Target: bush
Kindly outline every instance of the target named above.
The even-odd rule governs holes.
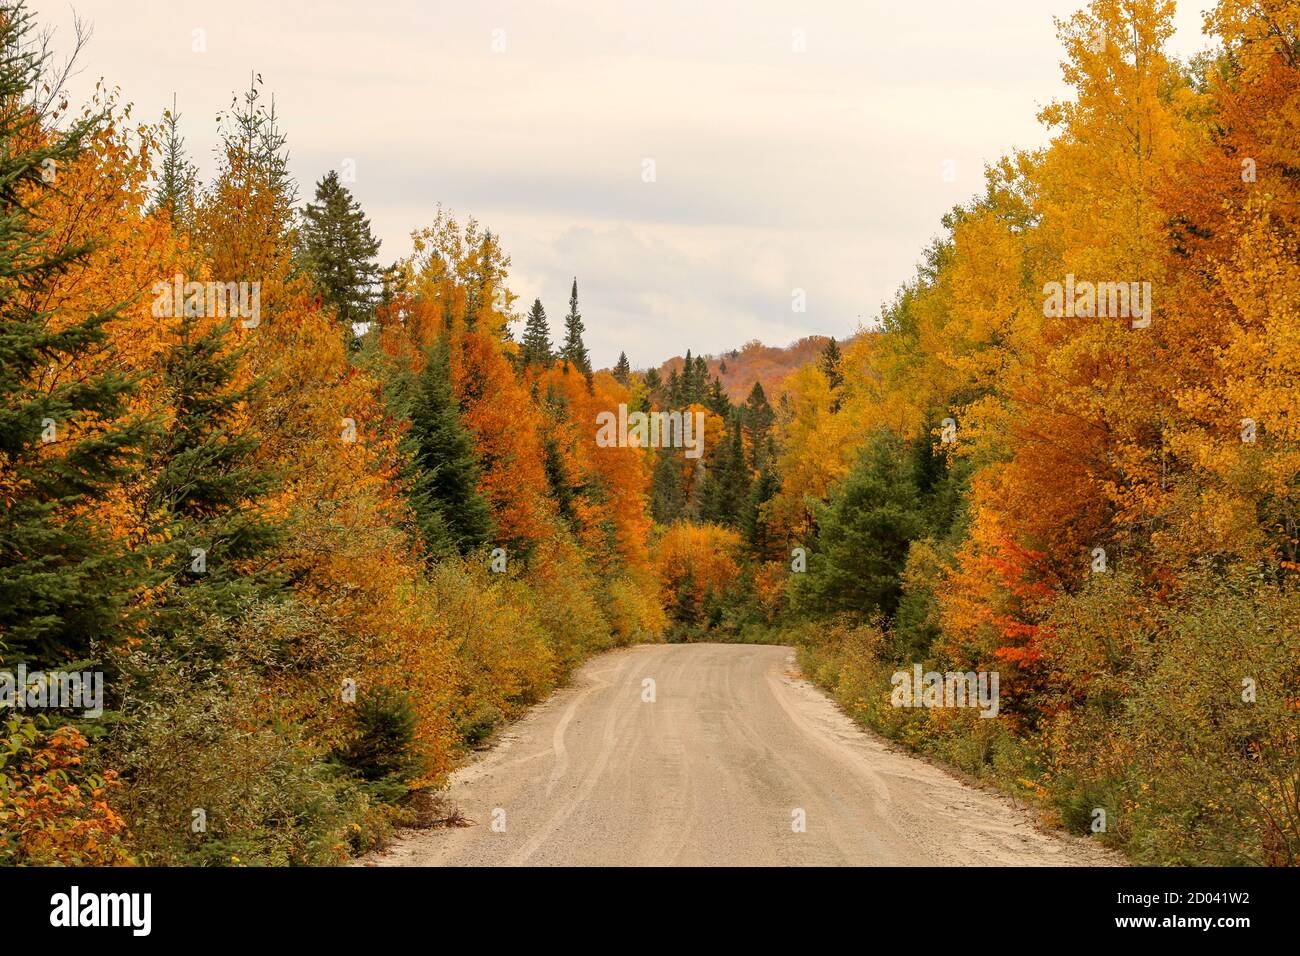
[[[380,685],[362,695],[355,705],[350,721],[352,730],[346,744],[335,751],[335,758],[352,773],[368,782],[391,781],[404,784],[419,774],[422,766],[414,750],[417,717],[406,694]]]
[[[88,745],[84,737],[70,726],[45,731],[34,721],[12,713],[0,725],[0,866],[96,866],[129,864],[132,860],[123,845],[124,819],[109,806],[108,799],[120,786],[116,772],[90,773],[82,764],[81,752]]]

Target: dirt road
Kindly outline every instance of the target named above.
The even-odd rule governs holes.
[[[1003,797],[966,785],[944,771],[861,732],[821,693],[797,675],[792,650],[783,647],[698,644],[642,646],[610,653],[590,662],[569,686],[515,725],[489,753],[454,776],[450,796],[475,826],[407,833],[387,854],[372,861],[384,865],[1078,865],[1115,863],[1116,858],[1088,841],[1038,830],[1029,814]]]

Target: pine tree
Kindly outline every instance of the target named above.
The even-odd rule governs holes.
[[[685,404],[683,400],[683,394],[682,381],[675,367],[670,370],[668,379],[665,387],[667,402],[669,407],[674,409],[682,407]]]
[[[750,479],[744,451],[742,434],[738,416],[733,416],[729,422],[725,444],[721,448],[713,466],[707,473],[701,506],[701,516],[706,520],[729,526],[738,526],[750,491]]]
[[[255,75],[243,97],[236,97],[228,110],[218,116],[222,142],[217,180],[204,194],[196,216],[196,232],[210,262],[212,274],[222,281],[265,281],[282,270],[286,241],[292,225],[297,195],[296,184],[288,169],[287,138],[279,129],[273,99],[268,109],[262,102],[261,78]]]
[[[489,506],[478,489],[480,470],[472,438],[463,425],[451,383],[448,344],[445,335],[430,348],[425,366],[417,378],[410,404],[411,428],[404,440],[413,464],[410,499],[428,555],[434,558],[456,553],[465,554],[487,541],[494,530]]]
[[[840,404],[840,389],[844,381],[842,369],[842,354],[833,336],[823,351],[818,364],[819,368],[825,376],[833,395],[831,411],[838,411]]]
[[[764,466],[753,483],[741,517],[741,529],[752,554],[759,560],[769,560],[778,557],[775,550],[780,543],[772,533],[762,515],[762,507],[780,491],[780,482],[769,467]]]
[[[658,369],[650,368],[644,373],[644,382],[648,395],[649,400],[651,404],[663,405],[663,392],[664,384]]]
[[[772,456],[771,429],[775,421],[775,413],[768,402],[764,391],[760,382],[756,381],[742,409],[742,421],[749,438],[751,453],[751,465],[757,471],[761,471],[766,463]]]
[[[680,461],[678,456],[673,449],[662,449],[658,453],[652,475],[651,498],[651,515],[657,523],[665,525],[671,524],[683,516],[686,504],[686,496],[682,478]]]
[[[556,504],[557,512],[566,522],[575,523],[577,518],[574,502],[584,489],[571,473],[561,446],[561,426],[568,420],[569,412],[567,400],[553,385],[548,385],[544,406],[549,424],[544,437],[545,454],[544,463],[550,495]]]
[[[572,285],[569,311],[565,319],[565,340],[560,353],[567,362],[583,374],[590,384],[592,376],[592,370],[588,353],[583,341],[582,335],[585,330],[581,315],[578,310],[578,295],[575,277]]]
[[[170,425],[152,442],[148,462],[151,479],[146,509],[169,540],[171,582],[190,591],[184,613],[194,613],[196,596],[210,610],[233,616],[249,597],[269,594],[283,583],[265,561],[283,537],[283,528],[266,516],[261,504],[275,486],[276,476],[253,462],[260,438],[241,425],[241,408],[253,398],[258,386],[234,387],[241,354],[230,346],[230,320],[201,329],[199,319],[182,314],[177,338],[163,362],[164,393],[173,410]]]
[[[621,351],[619,358],[613,370],[613,377],[621,384],[625,386],[629,386],[631,375],[631,368],[630,363],[625,353]]]
[[[551,344],[549,326],[541,299],[536,299],[529,311],[526,321],[521,350],[521,357],[525,365],[538,365],[549,368],[553,364],[555,356]]]
[[[150,211],[165,211],[177,228],[188,229],[192,226],[198,197],[198,178],[197,167],[188,161],[184,149],[184,141],[179,132],[180,115],[176,110],[174,98],[173,108],[164,114],[164,137],[162,165],[152,195]]]
[[[334,309],[341,325],[350,334],[354,323],[368,322],[373,316],[380,273],[377,257],[380,243],[373,235],[369,221],[348,189],[341,184],[336,171],[329,171],[316,185],[315,202],[307,204],[302,213],[301,254],[306,269],[311,273],[325,303]]]
[[[704,400],[705,406],[719,416],[725,418],[729,415],[732,406],[722,387],[721,380],[715,377],[709,388]]]
[[[925,521],[910,454],[895,436],[884,432],[873,437],[856,466],[839,486],[820,516],[808,570],[791,599],[800,609],[817,614],[845,611],[865,615],[877,610],[891,616],[897,607],[901,591],[901,576],[911,542],[925,533]]]
[[[72,165],[105,120],[100,114],[74,121],[62,132],[45,131],[29,100],[43,80],[43,59],[30,44],[31,18],[20,6],[6,5],[0,15],[0,470],[5,500],[0,512],[0,639],[7,659],[57,663],[86,656],[92,642],[108,647],[126,638],[131,619],[129,604],[138,591],[154,582],[146,550],[128,551],[121,536],[97,525],[97,509],[107,501],[114,486],[136,470],[152,425],[128,412],[135,383],[115,370],[98,371],[91,359],[106,347],[106,323],[116,316],[116,304],[58,317],[44,310],[51,279],[83,265],[91,250],[51,234],[41,216],[42,203],[55,187],[43,173]]]
[[[694,389],[691,400],[694,403],[701,403],[707,400],[709,381],[709,375],[707,361],[701,354],[695,358],[695,369],[693,377],[693,383]]]

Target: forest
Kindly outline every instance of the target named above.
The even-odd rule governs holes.
[[[0,864],[337,865],[383,846],[397,827],[455,825],[437,798],[450,773],[599,652],[646,641],[792,644],[802,670],[861,724],[1039,808],[1051,824],[1104,842],[1141,864],[1296,865],[1300,856],[1300,7],[1294,0],[1220,0],[1205,22],[1216,51],[1185,63],[1167,54],[1172,2],[1096,0],[1058,28],[1070,98],[1041,109],[1048,144],[989,164],[983,192],[946,214],[913,279],[850,341],[806,339],[785,353],[754,343],[722,356],[692,355],[648,368],[592,368],[578,275],[555,322],[510,290],[510,256],[490,226],[441,208],[413,232],[411,255],[382,265],[369,221],[339,171],[324,170],[307,199],[287,170],[290,133],[258,78],[218,118],[222,144],[216,178],[200,182],[176,106],[147,121],[105,84],[84,107],[67,102],[21,3],[0,10],[0,665],[5,671],[102,674],[103,708],[9,706],[0,715]],[[996,673],[996,720],[969,709],[893,706],[890,675],[914,670]],[[599,442],[597,421],[620,408],[703,415],[703,452]],[[1140,318],[1095,292],[1120,285],[1148,290]],[[1075,309],[1050,307],[1065,287]]]

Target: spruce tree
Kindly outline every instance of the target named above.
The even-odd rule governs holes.
[[[152,194],[150,207],[151,211],[165,211],[176,227],[186,230],[192,227],[198,196],[198,180],[197,167],[188,161],[184,149],[184,141],[179,132],[180,115],[176,110],[174,98],[173,108],[164,115],[164,135],[162,165]]]
[[[543,306],[539,299],[535,299],[527,317],[522,341],[521,358],[525,365],[538,365],[549,368],[553,363],[555,357],[551,343],[549,326]]]
[[[646,389],[651,401],[654,403],[662,404],[662,392],[664,385],[663,381],[658,369],[650,368],[644,373],[644,382]]]
[[[722,387],[721,380],[715,377],[708,390],[704,400],[706,407],[721,417],[725,418],[729,415],[732,406]]]
[[[98,525],[98,511],[118,484],[136,472],[152,424],[129,414],[134,381],[94,360],[106,348],[106,323],[115,317],[119,305],[107,303],[65,314],[45,311],[52,280],[83,265],[91,250],[54,232],[41,217],[43,204],[56,187],[45,173],[72,165],[105,120],[101,113],[75,120],[64,131],[46,131],[29,101],[43,81],[43,57],[30,45],[31,17],[20,5],[6,5],[0,13],[0,479],[6,490],[0,512],[0,641],[7,661],[27,660],[49,665],[84,657],[93,645],[117,644],[129,634],[131,598],[156,580],[145,550],[128,551],[123,536]]]
[[[478,490],[480,470],[472,437],[463,426],[451,382],[448,343],[444,335],[431,347],[424,367],[417,378],[410,402],[411,427],[404,440],[414,467],[409,498],[428,554],[436,558],[455,553],[466,554],[487,541],[494,531],[490,508]]]
[[[780,543],[770,530],[762,515],[762,507],[777,494],[780,488],[780,482],[776,477],[771,468],[765,465],[759,473],[752,485],[742,513],[740,527],[751,552],[757,560],[769,560],[779,557],[775,550]]]
[[[823,351],[819,360],[818,367],[826,378],[832,393],[832,411],[838,411],[840,404],[840,389],[844,381],[842,369],[842,354],[833,336]]]
[[[674,404],[675,408],[679,405],[683,407],[698,400],[694,378],[696,372],[691,350],[689,348],[686,353],[680,376],[677,380],[678,384],[678,393]]]
[[[672,449],[661,449],[657,455],[652,476],[651,499],[651,515],[658,524],[667,525],[673,523],[683,516],[686,504],[686,498],[681,471],[681,464],[678,454]]]
[[[621,384],[625,386],[629,385],[631,376],[631,368],[630,363],[625,353],[621,351],[619,358],[613,370],[613,377]]]
[[[706,520],[734,527],[739,526],[745,503],[749,497],[750,479],[744,451],[740,424],[737,416],[732,416],[727,429],[725,443],[716,456],[714,466],[708,470],[701,506],[701,516]]]
[[[750,441],[752,467],[757,471],[761,471],[765,462],[769,459],[772,445],[770,433],[775,420],[775,413],[768,402],[764,391],[760,382],[756,381],[742,409],[742,421]]]
[[[708,397],[709,377],[707,360],[701,355],[696,357],[693,381],[694,390],[692,398],[692,402],[704,403]]]
[[[901,577],[911,542],[926,532],[922,501],[916,483],[912,457],[901,441],[886,431],[872,437],[860,460],[835,491],[830,502],[818,516],[818,528],[807,571],[792,596],[792,603],[802,611],[818,614],[842,611],[865,615],[877,610],[891,616],[897,607],[901,591]]]
[[[254,463],[259,437],[244,427],[240,410],[253,398],[259,383],[239,387],[234,384],[241,355],[230,344],[230,319],[201,328],[203,320],[182,314],[176,340],[165,357],[163,372],[164,393],[173,410],[169,426],[152,442],[148,462],[151,477],[146,507],[168,539],[169,560],[164,566],[173,585],[189,591],[184,613],[193,613],[197,605],[227,616],[237,613],[249,598],[271,593],[283,583],[266,560],[283,538],[283,528],[267,516],[261,504],[275,487],[276,475]]]
[[[350,336],[353,324],[367,322],[372,318],[381,274],[377,259],[380,242],[373,235],[370,222],[348,189],[341,184],[336,171],[329,171],[316,185],[314,202],[306,205],[302,213],[301,256],[325,303],[334,309],[340,323]]]
[[[675,366],[670,371],[665,388],[668,406],[674,409],[680,408],[684,405],[682,383],[681,379]]]
[[[569,311],[565,319],[565,339],[560,353],[566,361],[584,375],[590,385],[592,374],[592,370],[588,353],[583,341],[582,335],[585,330],[581,315],[578,310],[578,295],[575,277],[572,285]]]

